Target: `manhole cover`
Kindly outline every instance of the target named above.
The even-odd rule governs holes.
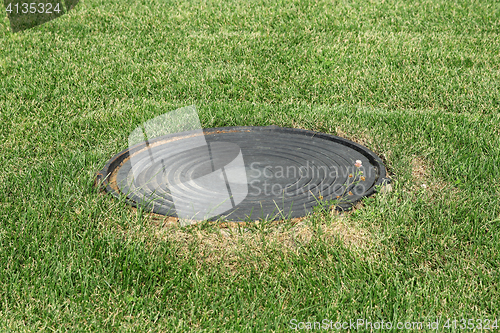
[[[129,203],[135,206],[142,206],[157,214],[202,220],[223,218],[230,221],[241,221],[263,219],[275,220],[305,216],[321,201],[340,199],[342,208],[346,209],[359,200],[374,193],[376,185],[382,185],[386,178],[386,170],[380,158],[365,147],[340,137],[306,130],[269,126],[265,127],[230,127],[206,129],[165,135],[135,145],[114,156],[98,174],[98,181],[104,185],[107,191],[116,196],[126,196]]]

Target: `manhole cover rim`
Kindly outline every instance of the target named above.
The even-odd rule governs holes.
[[[243,132],[253,132],[258,131],[275,132],[304,135],[308,137],[316,137],[335,142],[353,149],[367,158],[377,172],[377,179],[373,184],[362,196],[355,200],[340,205],[339,209],[347,210],[363,199],[376,193],[376,187],[391,182],[387,177],[387,170],[381,158],[376,154],[365,146],[344,138],[330,134],[303,129],[282,127],[273,125],[269,126],[237,126],[210,128],[203,129],[203,135]],[[125,149],[114,155],[96,175],[95,185],[100,187],[113,196],[117,198],[124,198],[127,203],[132,206],[138,208],[138,203],[130,199],[121,192],[113,178],[121,166],[128,160],[130,156],[146,148],[146,142],[141,142],[133,146]],[[148,143],[150,147],[163,142],[167,142],[188,137],[193,134],[200,135],[197,131],[186,131],[162,136],[152,139]],[[154,206],[151,212],[159,213]]]

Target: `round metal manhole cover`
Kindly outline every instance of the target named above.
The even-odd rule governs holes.
[[[157,214],[196,220],[212,220],[221,218],[230,221],[244,221],[262,219],[276,220],[306,216],[321,201],[340,200],[340,207],[346,209],[359,200],[374,193],[377,185],[382,185],[386,178],[386,170],[380,158],[365,147],[340,137],[306,130],[270,126],[266,127],[230,127],[206,129],[202,131],[190,131],[162,136],[136,144],[114,156],[98,174],[98,180],[115,196],[126,196],[128,202],[137,207],[141,206]]]

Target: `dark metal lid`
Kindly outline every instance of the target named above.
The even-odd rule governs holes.
[[[186,197],[194,198],[198,203],[209,202],[215,187],[225,185],[231,199],[227,210],[209,220],[221,218],[231,221],[239,221],[263,219],[275,220],[305,216],[321,201],[341,199],[340,209],[348,209],[356,202],[375,193],[376,187],[387,182],[385,165],[377,155],[361,145],[336,136],[307,130],[269,126],[265,127],[229,127],[204,129],[203,134],[210,151],[212,170],[219,172],[219,177],[210,177],[198,171],[198,166],[206,162],[202,159],[203,151],[198,147],[190,145],[196,135],[194,131],[171,134],[140,143],[115,155],[97,175],[97,181],[116,197],[125,195],[128,202],[134,206],[142,206],[155,213],[170,216],[177,216],[171,189],[174,179],[185,192]],[[243,157],[245,175],[231,163],[239,153]],[[134,165],[143,164],[140,174],[133,174]],[[203,181],[191,182],[195,178]],[[155,156],[152,160],[152,149]]]

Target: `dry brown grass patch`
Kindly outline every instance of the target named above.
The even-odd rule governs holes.
[[[369,232],[354,225],[348,218],[346,214],[338,215],[332,213],[330,217],[316,215],[285,222],[281,221],[273,222],[233,223],[207,226],[195,225],[185,228],[181,228],[175,218],[168,218],[152,215],[146,217],[146,228],[133,228],[126,230],[117,230],[125,238],[141,239],[153,249],[158,242],[167,241],[176,244],[179,248],[178,255],[189,257],[194,256],[198,262],[200,267],[207,265],[222,265],[230,271],[236,272],[240,266],[258,265],[260,269],[266,269],[272,262],[273,255],[268,253],[278,253],[282,256],[297,255],[301,254],[301,248],[309,246],[316,236],[321,241],[336,247],[340,241],[345,247],[362,254],[366,259],[372,255],[366,255],[374,244]],[[312,225],[315,218],[317,225]]]
[[[333,135],[335,135],[354,142],[364,146],[373,146],[373,141],[369,135],[365,132],[358,133],[354,136],[347,133],[340,127],[338,126],[334,128],[332,127],[328,127],[328,132]],[[303,126],[298,122],[293,122],[293,127],[299,129],[312,130],[310,129]],[[324,126],[322,122],[315,125],[320,128]],[[312,129],[315,131],[317,131],[316,129]]]
[[[373,141],[369,135],[365,132],[358,133],[356,136],[350,135],[343,131],[340,127],[337,127],[333,130],[330,132],[335,133],[335,135],[354,142],[364,146],[373,146]]]
[[[304,218],[297,218],[290,221],[256,222],[231,222],[227,223],[213,222],[209,223],[203,222],[184,228],[180,227],[178,219],[151,213],[139,213],[135,208],[131,208],[126,216],[114,216],[110,211],[108,216],[104,216],[103,232],[110,232],[122,240],[142,241],[145,247],[154,250],[160,242],[169,242],[177,248],[176,252],[178,256],[186,258],[194,257],[200,269],[212,265],[225,268],[232,274],[238,272],[241,267],[253,265],[260,270],[265,270],[278,258],[303,254],[303,248],[311,247],[311,242],[316,240],[335,247],[341,244],[352,251],[357,252],[362,260],[376,261],[378,251],[373,251],[376,242],[368,231],[359,226],[349,218],[350,212],[344,212],[340,214],[334,210],[328,215],[317,213]],[[124,217],[130,220],[128,224],[119,223]],[[354,209],[362,207],[361,202]]]
[[[411,163],[411,172],[413,180],[412,191],[418,191],[422,189],[429,192],[432,196],[442,196],[446,194],[450,195],[454,198],[458,198],[459,191],[456,187],[443,180],[433,176],[434,170],[433,164],[429,161],[421,157],[413,156]]]

